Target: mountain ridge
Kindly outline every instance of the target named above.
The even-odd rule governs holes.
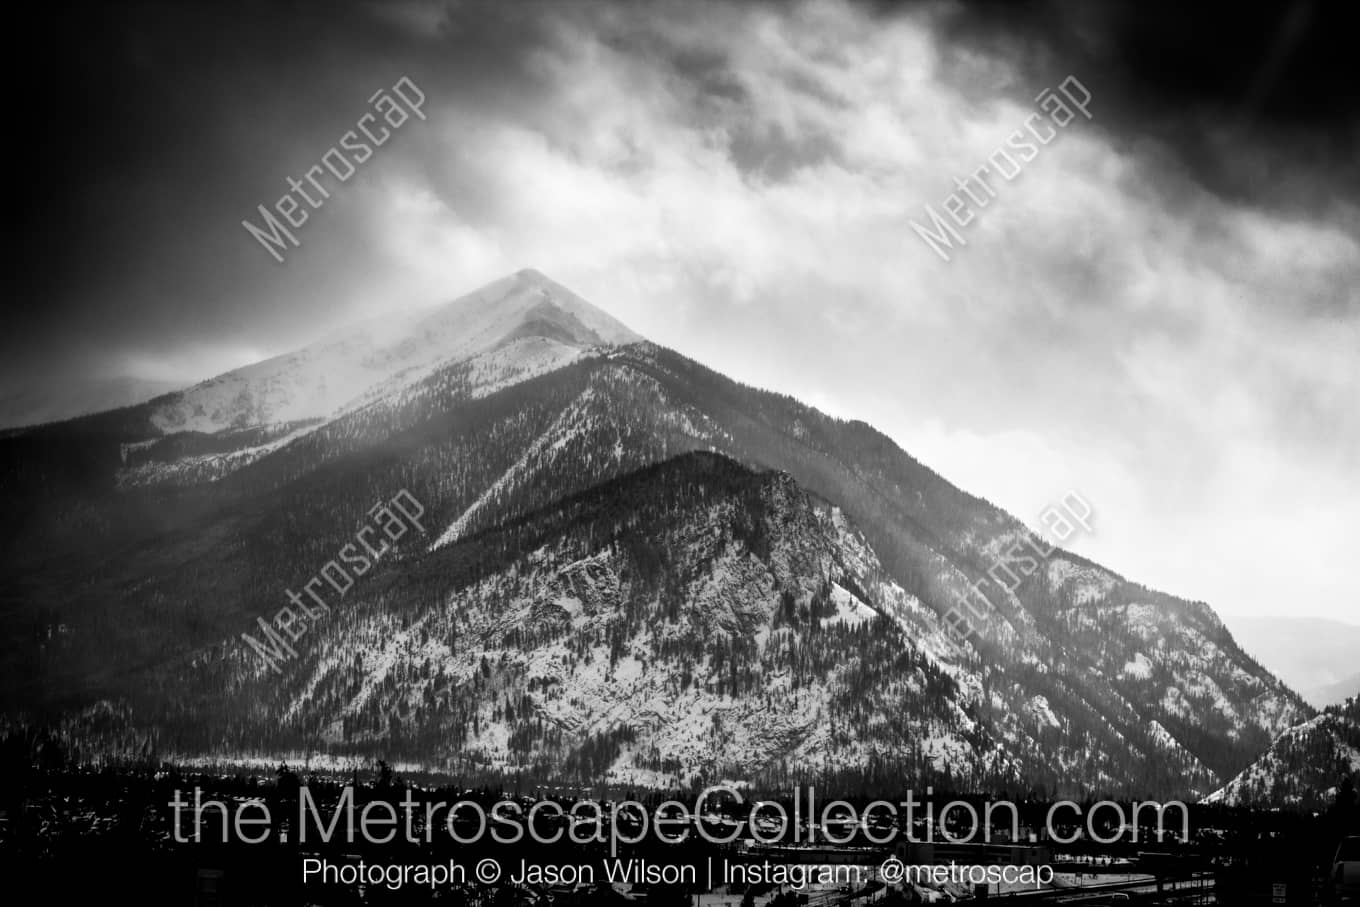
[[[535,270],[526,268],[448,303],[400,315],[376,318],[342,328],[305,347],[209,378],[185,390],[154,399],[151,421],[166,434],[175,431],[209,432],[257,428],[266,424],[331,417],[370,388],[403,374],[407,379],[446,360],[488,352],[527,328],[530,337],[550,326],[558,341],[583,348],[600,344],[633,342],[642,339],[613,318]],[[530,318],[539,324],[526,326]]]
[[[1274,808],[1324,809],[1332,804],[1340,790],[1349,783],[1352,791],[1360,780],[1360,696],[1353,696],[1341,704],[1329,706],[1315,716],[1284,731],[1261,757],[1205,799],[1207,803]]]
[[[385,624],[389,610],[429,624],[456,610],[475,620],[512,592],[534,616],[556,606],[538,594],[574,568],[561,550],[466,590],[425,586],[398,600],[369,601],[318,634],[319,645],[346,658],[301,665],[303,689],[370,691],[329,713],[301,698],[280,700],[228,642],[257,614],[277,611],[280,590],[298,583],[298,564],[323,564],[375,500],[402,486],[426,504],[432,537],[398,547],[384,577],[432,558],[460,558],[515,521],[603,488],[634,488],[613,483],[693,453],[717,454],[748,470],[775,471],[838,513],[846,528],[832,542],[809,534],[782,555],[806,566],[791,572],[742,541],[758,509],[726,525],[727,561],[687,549],[660,523],[625,562],[634,570],[658,558],[675,566],[666,579],[689,602],[703,589],[730,590],[737,574],[787,592],[795,616],[831,607],[887,621],[934,670],[956,679],[932,701],[914,698],[880,670],[895,657],[881,651],[863,670],[882,678],[884,700],[834,671],[805,679],[822,703],[842,702],[861,723],[836,735],[824,725],[816,753],[839,771],[955,770],[1072,791],[1149,789],[1206,793],[1252,760],[1309,710],[1286,687],[1242,652],[1210,607],[1151,591],[1058,548],[1012,592],[992,598],[997,632],[960,652],[950,646],[940,616],[1010,546],[1033,532],[1013,517],[948,482],[867,424],[833,419],[785,395],[749,388],[598,318],[569,299],[565,318],[539,308],[542,275],[522,271],[465,304],[473,312],[506,291],[518,301],[514,319],[483,318],[458,354],[430,363],[420,351],[329,417],[255,427],[166,434],[145,406],[41,433],[0,446],[0,479],[24,488],[23,476],[43,478],[58,502],[29,508],[43,528],[5,553],[21,578],[49,594],[17,609],[42,634],[56,616],[72,616],[64,666],[19,647],[3,654],[6,673],[48,675],[56,687],[90,689],[112,660],[153,666],[103,691],[135,704],[145,739],[207,747],[193,701],[234,716],[231,747],[312,745],[336,750],[383,746],[440,764],[469,738],[439,742],[438,729],[475,720],[478,759],[505,767],[523,707],[550,730],[568,721],[542,694],[541,679],[509,667],[495,676],[511,708],[467,698],[466,686],[483,682],[460,672],[453,686],[430,685],[466,668],[466,652],[388,653],[380,670],[334,631]],[[709,628],[671,675],[718,683],[716,653],[735,646],[764,671],[789,670],[769,633],[749,637]],[[911,748],[887,717],[895,710],[916,721],[936,709],[953,717],[925,735],[951,754],[943,762],[891,759],[880,743]],[[632,632],[609,646],[662,649],[668,623],[635,624],[615,614],[596,633]],[[418,699],[401,708],[402,726],[374,729],[380,709],[370,690],[394,677]],[[65,549],[79,572],[104,578],[92,588],[55,585],[32,541],[40,538],[43,558]],[[489,663],[524,666],[542,653],[528,633],[480,653]],[[728,754],[713,737],[708,753],[689,752],[686,772],[711,772]],[[521,748],[521,757],[574,766],[583,751]],[[665,610],[654,588],[626,585],[634,611]],[[214,590],[214,600],[168,612],[203,582]],[[773,772],[771,752],[748,750],[749,773]],[[789,631],[798,647],[818,646],[812,621]],[[758,717],[738,703],[739,734],[758,734]],[[78,435],[79,453],[55,484],[43,471],[72,454]],[[864,716],[843,696],[848,685],[879,711]],[[811,564],[842,560],[837,580]],[[43,446],[58,458],[37,466],[29,455]],[[523,586],[524,571],[541,574],[540,586]],[[630,742],[663,750],[665,739]],[[104,616],[115,601],[122,625]],[[182,641],[156,625],[169,620]],[[684,722],[676,711],[659,728]]]

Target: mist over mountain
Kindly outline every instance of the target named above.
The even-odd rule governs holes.
[[[180,382],[129,377],[74,381],[61,384],[44,383],[40,386],[10,393],[0,397],[0,430],[58,421],[145,402],[155,397],[177,390],[183,386]]]
[[[1254,618],[1233,616],[1226,620],[1241,646],[1302,695],[1304,699],[1317,708],[1340,703],[1353,696],[1360,695],[1360,673],[1357,669],[1357,654],[1360,650],[1360,626],[1339,621],[1313,618],[1272,617]]]
[[[987,628],[959,649],[942,619],[1013,545],[1039,536],[1012,516],[952,485],[867,424],[833,419],[790,397],[747,387],[641,337],[542,274],[527,269],[430,311],[341,330],[301,349],[136,406],[0,437],[0,481],[16,517],[1,532],[8,586],[1,600],[13,630],[0,650],[4,714],[53,726],[82,754],[150,755],[224,763],[302,753],[322,765],[378,756],[443,772],[658,786],[722,777],[780,783],[816,775],[887,787],[933,778],[978,788],[1020,786],[1050,793],[1208,794],[1248,767],[1281,734],[1314,715],[1299,695],[1244,651],[1210,607],[1154,591],[1060,548],[1046,554],[1010,593],[989,585]],[[384,553],[307,624],[293,657],[272,666],[245,644],[371,520],[370,509],[402,490],[421,503],[424,530],[384,539]]]

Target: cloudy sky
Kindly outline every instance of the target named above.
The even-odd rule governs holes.
[[[1350,574],[1360,513],[1360,117],[1351,4],[919,3],[403,3],[46,6],[27,38],[47,63],[22,94],[14,192],[21,219],[0,360],[0,396],[54,396],[113,378],[188,383],[304,344],[335,325],[450,299],[519,267],[537,267],[648,336],[747,382],[792,393],[835,415],[869,420],[946,477],[1030,522],[1071,488],[1093,504],[1096,531],[1072,546],[1135,580],[1211,604],[1223,614],[1324,615],[1360,623],[1360,596]],[[370,110],[370,97],[405,75],[425,91],[427,120],[408,123],[296,232],[302,244],[278,264],[242,229]],[[911,230],[1036,110],[1036,95],[1072,75],[1091,91],[1091,118],[1072,121],[975,218],[949,262],[937,257]]]

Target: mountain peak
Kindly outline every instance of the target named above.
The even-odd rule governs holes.
[[[155,409],[151,421],[164,431],[190,430],[207,432],[330,417],[354,401],[370,399],[377,388],[391,389],[394,380],[414,381],[434,368],[486,354],[511,344],[534,347],[522,350],[516,368],[547,367],[552,361],[560,364],[590,347],[636,343],[644,339],[608,314],[535,269],[525,268],[447,303],[429,309],[385,317],[344,328],[301,349],[212,378],[170,398]]]
[[[535,283],[541,285],[550,285],[555,286],[557,284],[540,271],[531,267],[519,269],[513,276],[520,281]]]
[[[474,299],[474,306],[498,310],[500,314],[519,323],[507,333],[522,334],[527,323],[538,327],[549,323],[560,329],[567,329],[573,341],[594,344],[626,344],[640,341],[644,339],[610,315],[535,268],[523,268],[450,305],[456,309],[465,300]],[[548,336],[560,336],[555,329]]]

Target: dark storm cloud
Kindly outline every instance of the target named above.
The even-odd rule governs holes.
[[[283,187],[283,178],[313,164],[372,90],[409,71],[467,115],[513,116],[517,110],[552,142],[572,142],[572,126],[538,105],[555,89],[533,58],[558,30],[575,26],[596,33],[602,46],[645,58],[684,90],[695,112],[726,123],[729,156],[747,175],[779,182],[802,168],[841,164],[838,137],[809,124],[743,117],[751,96],[731,51],[679,27],[678,4],[652,4],[652,15],[625,15],[603,3],[343,4],[247,2],[239,4],[42,4],[29,31],[32,53],[44,59],[43,78],[23,80],[24,130],[11,171],[20,224],[8,322],[10,338],[23,346],[79,321],[96,345],[142,314],[158,317],[161,329],[192,337],[206,318],[223,331],[293,288],[261,265],[237,226],[240,218]],[[1355,4],[1318,2],[1141,4],[1010,0],[954,6],[879,4],[871,8],[884,20],[926,10],[942,30],[942,68],[969,69],[958,57],[981,50],[1018,68],[1000,86],[961,71],[961,89],[1031,101],[1034,89],[1076,72],[1092,86],[1101,111],[1094,128],[1111,129],[1131,145],[1154,139],[1173,152],[1160,185],[1172,205],[1182,196],[1175,183],[1190,178],[1224,195],[1294,209],[1317,209],[1337,194],[1355,194],[1356,97]],[[451,186],[447,168],[426,158],[432,181],[471,223],[494,222],[500,203],[493,186],[474,180]],[[335,233],[333,241],[306,254],[332,255],[337,263],[363,257],[364,228],[330,213],[316,219],[308,234]],[[786,65],[786,88],[834,104],[825,86]],[[693,19],[738,20],[729,4],[699,5]],[[835,44],[799,48],[810,56],[843,54]],[[673,27],[649,28],[646,21],[665,18]]]
[[[1029,86],[1051,84],[1067,73],[1079,73],[1099,100],[1098,128],[1110,128],[1131,143],[1151,138],[1167,146],[1198,182],[1223,196],[1295,210],[1315,210],[1338,194],[1355,194],[1360,178],[1354,152],[1360,136],[1360,60],[1355,51],[1354,36],[1360,32],[1360,3],[1320,0],[1167,2],[1052,0],[989,0],[946,7],[939,21],[953,47],[978,49],[1013,60],[1027,76],[1014,90],[1022,94]]]
[[[21,225],[15,244],[19,266],[7,295],[5,360],[0,378],[89,366],[101,349],[155,331],[189,343],[211,334],[231,336],[243,322],[268,316],[282,298],[301,301],[290,316],[305,322],[309,297],[299,275],[273,268],[239,223],[287,190],[286,177],[301,175],[364,110],[370,94],[409,72],[442,97],[458,96],[468,109],[510,110],[535,88],[522,63],[541,26],[530,5],[487,4],[439,15],[428,34],[368,4],[245,2],[237,4],[39,4],[31,26],[31,53],[45,60],[41,78],[25,78],[20,120],[26,124],[9,169]],[[339,209],[358,207],[355,192],[314,216],[303,241],[306,255],[327,257],[336,267],[317,269],[342,284],[346,265],[367,259],[365,224],[341,217]],[[404,136],[381,152],[390,167],[417,148],[421,138]],[[51,340],[59,335],[66,359],[52,359]]]

